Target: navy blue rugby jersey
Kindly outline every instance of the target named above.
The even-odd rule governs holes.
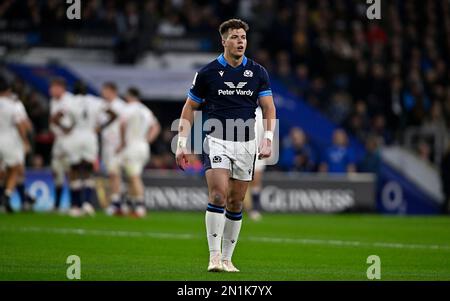
[[[258,105],[258,98],[264,96],[268,96],[272,95],[268,74],[265,68],[252,60],[244,56],[242,64],[236,67],[230,66],[226,61],[222,53],[218,58],[205,66],[199,71],[195,75],[192,86],[188,93],[189,98],[198,103],[202,104],[202,110],[208,115],[207,119],[217,119],[222,124],[223,132],[212,127],[208,134],[221,139],[233,141],[246,141],[254,139],[254,131],[255,111]],[[226,120],[234,121],[239,120],[239,123],[232,124]]]

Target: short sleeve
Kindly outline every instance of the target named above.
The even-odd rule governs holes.
[[[270,83],[269,76],[265,68],[261,66],[260,77],[260,82],[258,90],[258,97],[268,96],[272,96],[272,91]]]
[[[17,102],[16,107],[17,105],[17,113],[18,117],[20,120],[24,120],[28,119],[28,116],[25,108],[22,102]]]
[[[152,111],[150,110],[148,110],[148,116],[149,126],[151,127],[155,125],[156,123],[156,118]]]
[[[23,113],[20,106],[18,104],[14,104],[12,108],[13,118],[13,120],[14,124],[18,124],[24,120],[23,115]]]
[[[205,101],[207,88],[205,83],[204,74],[203,72],[197,72],[194,77],[191,88],[190,89],[188,93],[188,97],[194,101],[198,103],[202,103]]]

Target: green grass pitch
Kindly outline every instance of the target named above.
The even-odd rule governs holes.
[[[66,280],[67,260],[68,255],[78,255],[81,259],[81,280],[308,280],[367,280],[366,271],[370,265],[366,262],[368,255],[378,255],[381,260],[381,280],[450,280],[450,217],[401,217],[351,214],[337,215],[303,215],[265,214],[261,222],[253,222],[245,216],[239,242],[232,260],[242,273],[207,273],[208,253],[204,225],[204,213],[180,212],[151,212],[147,218],[141,219],[109,217],[101,214],[93,218],[73,218],[46,213],[30,214],[0,215],[0,280]]]

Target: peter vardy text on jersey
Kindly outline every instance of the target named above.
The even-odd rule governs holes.
[[[218,95],[224,95],[231,96],[235,95],[248,96],[252,96],[254,92],[250,90],[223,90],[219,89],[218,91]]]

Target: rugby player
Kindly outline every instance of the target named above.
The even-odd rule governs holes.
[[[105,212],[109,215],[121,214],[121,206],[122,202],[121,198],[122,192],[121,169],[122,165],[121,154],[116,152],[121,140],[120,133],[120,116],[126,109],[127,103],[119,97],[116,84],[112,82],[107,82],[103,84],[101,95],[109,107],[118,117],[108,127],[104,129],[101,135],[101,143],[102,160],[109,178],[110,198],[111,203]]]
[[[29,148],[29,142],[26,135],[26,127],[23,121],[23,116],[18,108],[8,82],[4,79],[0,77],[0,169],[5,170],[2,174],[3,186],[0,192],[0,211],[4,211],[11,214],[13,210],[10,203],[12,194],[16,186],[18,176],[20,172],[20,168],[24,163],[24,150]]]
[[[231,19],[221,24],[219,30],[224,51],[219,57],[205,66],[195,74],[194,80],[181,114],[176,155],[176,160],[179,167],[184,170],[188,161],[187,138],[191,129],[195,111],[203,104],[208,117],[207,123],[214,124],[204,140],[203,161],[209,194],[209,203],[205,214],[206,231],[210,255],[207,271],[239,272],[231,260],[240,232],[242,221],[242,205],[249,183],[253,178],[257,148],[254,128],[256,107],[261,106],[264,122],[264,136],[259,146],[258,159],[268,158],[271,154],[276,114],[268,74],[264,67],[245,56],[249,26],[240,19]],[[240,122],[245,126],[236,126]]]
[[[53,122],[58,114],[64,111],[66,107],[73,97],[73,94],[67,91],[65,78],[56,77],[50,82],[49,93],[51,97],[50,104],[50,129],[55,138],[52,148],[51,159],[51,166],[55,187],[54,195],[55,199],[53,210],[58,213],[62,199],[63,187],[66,176],[69,171],[70,167],[68,160],[68,138],[67,131],[73,124],[73,120],[70,120],[67,115],[62,114],[59,121],[62,126],[62,128],[58,126]]]
[[[122,154],[123,165],[129,182],[128,189],[128,209],[124,213],[130,213],[136,217],[141,218],[146,216],[147,212],[144,200],[144,185],[141,177],[143,169],[150,158],[150,144],[154,142],[161,130],[160,124],[150,109],[140,102],[140,92],[135,88],[129,88],[125,97],[127,104],[126,109],[121,116],[121,142],[119,146],[116,150],[117,154]]]

